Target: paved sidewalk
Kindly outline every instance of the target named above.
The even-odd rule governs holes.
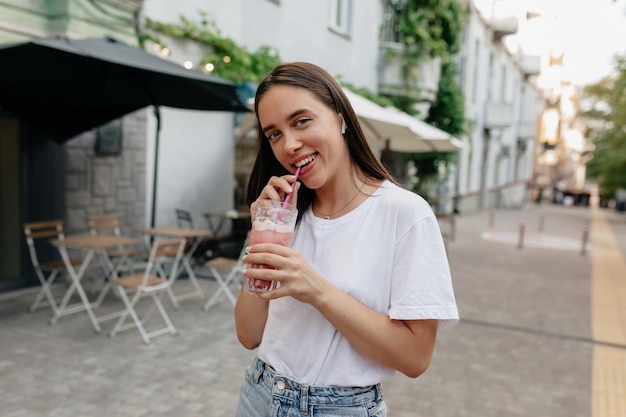
[[[457,217],[455,239],[447,244],[462,323],[439,334],[432,367],[415,381],[399,374],[384,383],[383,389],[391,417],[517,416],[584,417],[620,416],[593,406],[594,393],[609,393],[616,413],[625,395],[609,389],[616,384],[605,377],[604,388],[592,382],[603,378],[594,373],[594,348],[608,348],[623,359],[626,346],[594,339],[591,290],[593,274],[601,274],[592,265],[595,244],[591,209],[545,205],[516,210],[465,214]],[[242,348],[235,339],[232,306],[226,299],[207,312],[202,311],[202,299],[184,300],[179,311],[169,310],[180,336],[163,335],[153,340],[152,346],[145,346],[135,330],[124,331],[112,339],[105,336],[114,323],[105,321],[102,334],[95,334],[85,313],[64,317],[54,326],[49,325],[50,311],[43,308],[32,314],[26,311],[34,295],[33,290],[0,295],[0,415],[4,417],[67,416],[107,417],[174,416],[232,416],[244,370],[255,354]],[[601,212],[613,233],[617,268],[626,256],[626,216],[610,211]],[[122,307],[110,296],[99,315]],[[525,237],[523,249],[509,235],[516,235],[524,222]],[[586,254],[580,254],[584,229],[591,233]],[[533,246],[547,242],[562,242],[560,249]],[[200,281],[209,294],[216,285],[210,279]],[[625,309],[626,295],[612,293]],[[177,283],[181,292],[190,283],[185,279]],[[626,375],[618,374],[613,376],[625,381]]]

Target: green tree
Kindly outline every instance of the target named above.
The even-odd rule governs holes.
[[[615,197],[615,191],[619,188],[626,189],[626,56],[622,56],[615,59],[615,75],[604,79],[597,83],[586,87],[583,92],[583,100],[588,108],[581,115],[589,121],[589,128],[587,134],[593,145],[593,150],[589,152],[587,164],[587,176],[597,181],[601,195],[605,198],[610,199]]]

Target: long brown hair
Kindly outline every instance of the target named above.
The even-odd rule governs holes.
[[[325,70],[314,64],[303,62],[280,64],[261,82],[256,92],[255,103],[255,112],[258,117],[258,104],[263,96],[275,85],[288,85],[305,89],[314,95],[329,108],[338,113],[342,114],[347,127],[344,135],[348,148],[352,164],[357,166],[367,178],[396,182],[390,173],[374,155],[366,139],[353,108],[338,82]],[[282,176],[290,173],[275,157],[268,140],[257,120],[257,129],[259,141],[259,150],[247,185],[247,201],[250,206],[258,197],[271,176]],[[301,184],[298,194],[297,208],[300,216],[312,202],[315,196],[314,191]]]

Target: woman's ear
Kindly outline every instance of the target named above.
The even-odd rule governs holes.
[[[341,119],[341,133],[344,134],[345,134],[347,128],[344,117],[343,116],[341,113],[338,113]]]

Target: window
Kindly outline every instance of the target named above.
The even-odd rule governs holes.
[[[507,94],[507,70],[505,65],[501,65],[501,76],[500,97],[500,102],[504,103],[506,100]]]
[[[479,77],[480,63],[481,53],[480,49],[481,45],[478,39],[475,41],[474,54],[474,62],[472,80],[472,102],[476,104],[477,97]]]
[[[384,19],[381,36],[381,42],[402,43],[402,38],[399,25],[400,18],[403,17],[405,0],[386,0],[384,6]]]
[[[350,22],[351,4],[352,0],[331,0],[330,4],[331,8],[330,13],[330,28],[342,34],[348,35],[350,31]]]
[[[490,53],[489,58],[489,63],[487,81],[487,101],[492,101],[493,99],[494,79],[495,75],[494,62],[494,57],[493,53]]]
[[[461,48],[458,59],[458,67],[457,82],[459,86],[460,86],[464,93],[467,93],[466,87],[467,83],[467,60],[468,50],[469,46],[467,42],[467,26],[462,32],[460,44]]]

